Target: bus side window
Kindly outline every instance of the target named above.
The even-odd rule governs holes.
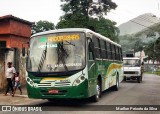
[[[118,49],[119,49],[117,45],[116,48],[116,60],[119,60],[119,54]]]
[[[106,42],[105,41],[101,39],[100,41],[101,51],[102,59],[106,59]]]
[[[104,59],[108,59],[109,57],[109,56],[108,53],[109,55],[108,50],[108,42],[106,42],[106,58]]]
[[[119,49],[119,60],[121,61],[122,60],[121,55],[121,46]]]
[[[108,43],[108,56],[109,54],[108,59],[110,59],[111,61],[112,55],[111,50],[112,52],[111,47],[111,43]]]
[[[123,60],[122,48],[120,48],[120,53],[121,55],[120,54],[121,57],[122,62]]]
[[[110,48],[111,58],[109,59],[114,60],[114,52],[113,54],[114,49],[113,44],[110,43]]]
[[[92,39],[88,40],[88,59],[90,60],[94,60],[94,43],[90,40]],[[91,44],[91,42],[92,42],[92,43]]]
[[[94,47],[96,48],[94,48],[95,58],[101,58],[101,53],[100,50],[101,52],[100,47],[100,43],[99,39],[95,36],[93,36]]]

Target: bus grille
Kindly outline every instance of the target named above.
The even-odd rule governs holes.
[[[37,84],[38,87],[51,87],[51,83],[40,83],[42,84]]]
[[[71,84],[70,86],[71,82],[55,82],[54,84],[48,83],[40,83],[36,85],[39,87],[58,87],[71,86]]]
[[[71,82],[55,82],[55,87],[67,86],[71,86],[70,85]]]

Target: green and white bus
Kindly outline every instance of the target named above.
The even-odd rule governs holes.
[[[26,77],[28,97],[30,98],[45,99],[52,100],[52,99],[75,98],[79,99],[82,98],[87,98],[91,97],[94,101],[98,101],[98,100],[101,95],[102,91],[103,91],[111,87],[115,90],[118,90],[119,84],[123,79],[122,54],[121,46],[118,44],[103,36],[88,29],[82,28],[69,28],[65,29],[54,30],[38,33],[30,37],[29,47],[27,55],[27,62]],[[24,56],[25,52],[23,47],[22,53]]]

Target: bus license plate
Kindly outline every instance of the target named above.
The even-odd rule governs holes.
[[[47,92],[53,94],[54,93],[58,93],[58,90],[50,90]]]

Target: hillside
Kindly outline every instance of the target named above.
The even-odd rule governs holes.
[[[143,14],[129,21],[118,26],[118,27],[120,30],[120,37],[121,35],[132,34],[136,34],[136,33],[141,31],[147,28],[148,27],[149,27],[155,24],[156,23],[160,23],[159,17],[158,19],[155,15],[154,15],[150,13],[145,13],[147,14]]]
[[[158,23],[157,23],[147,27],[148,28],[143,29],[140,31],[136,33],[132,34],[123,35],[119,36],[120,42],[120,43],[122,46],[124,52],[130,49],[135,49],[133,50],[138,51],[144,47],[145,47],[150,43],[152,43],[160,37],[160,22]]]

